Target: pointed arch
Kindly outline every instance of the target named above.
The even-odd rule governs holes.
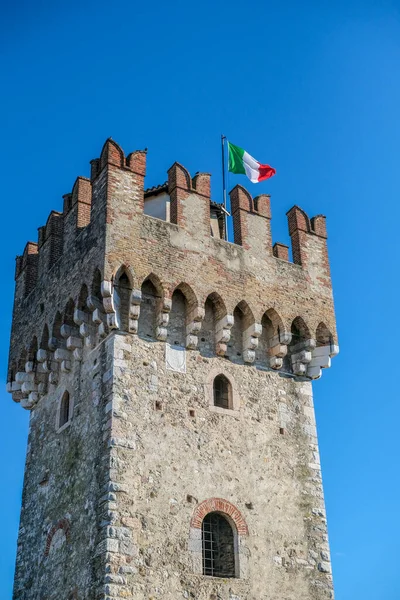
[[[128,279],[130,288],[133,289],[134,285],[134,273],[132,269],[128,266],[124,264],[122,264],[118,269],[114,275],[113,274],[112,280],[115,286],[121,277],[126,277]]]
[[[304,364],[297,365],[297,361],[294,357],[298,358],[298,353],[304,350],[306,346],[309,347],[310,342],[308,342],[311,338],[310,330],[302,317],[298,316],[292,321],[291,328],[291,341],[289,346],[289,350],[287,358],[286,365],[289,365],[289,369],[298,375],[304,374],[305,370]]]
[[[217,320],[222,319],[227,314],[227,310],[226,305],[224,301],[220,295],[216,292],[211,292],[207,297],[206,302],[209,301],[211,302],[214,308],[215,312],[215,316]]]
[[[235,309],[236,310],[237,309],[241,311],[244,325],[244,328],[247,329],[251,325],[255,323],[255,318],[253,312],[248,304],[245,300],[241,300],[237,305]]]
[[[21,351],[18,361],[18,372],[25,372],[25,365],[27,361],[27,351],[24,347]]]
[[[256,364],[260,366],[268,366],[269,363],[268,358],[268,349],[279,343],[284,332],[284,325],[282,319],[275,309],[271,308],[264,312],[261,320],[262,332],[258,340],[258,346],[256,350]]]
[[[176,288],[172,294],[171,303],[171,310],[169,316],[167,339],[168,344],[183,347],[186,345],[186,320],[188,308],[188,305],[186,297],[180,289]]]
[[[101,286],[102,278],[100,270],[96,268],[93,275],[91,287],[91,295],[98,299],[98,300],[102,301]]]
[[[274,308],[270,308],[264,313],[272,323],[274,333],[274,337],[276,334],[280,340],[282,335],[286,331],[284,323],[280,315]]]
[[[159,313],[160,304],[163,296],[163,292],[160,280],[155,274],[151,273],[148,277],[146,277],[141,286],[141,301],[139,318],[138,323],[138,333],[139,337],[149,340],[155,340],[156,338],[157,317]]]
[[[227,313],[226,305],[221,297],[218,293],[214,292],[207,296],[204,306],[205,311],[201,329],[199,336],[198,348],[201,354],[205,356],[211,356],[215,354],[216,334],[216,326],[218,321],[224,317]]]
[[[36,357],[38,349],[38,343],[37,338],[38,337],[34,336],[31,341],[28,350],[27,357],[27,361],[33,362],[35,366],[36,362]]]
[[[164,294],[164,291],[162,283],[160,278],[153,272],[150,273],[150,274],[143,279],[142,284],[148,281],[150,281],[156,290],[158,296],[162,298]]]
[[[16,374],[18,369],[17,368],[17,361],[13,360],[9,362],[7,374],[7,383],[11,383],[11,382],[15,381]]]
[[[259,366],[265,367],[269,365],[268,358],[268,350],[272,343],[275,335],[275,331],[273,323],[267,313],[265,312],[261,320],[262,332],[258,340],[258,345],[255,352],[256,352],[255,364]]]
[[[330,331],[325,324],[326,323],[320,322],[316,330],[316,345],[319,346],[325,346],[332,345],[333,341],[333,337]]]
[[[78,299],[77,306],[78,310],[85,311],[87,310],[87,301],[89,293],[88,292],[88,288],[86,284],[85,283],[81,285],[80,293]]]
[[[117,319],[118,328],[123,331],[128,332],[129,330],[129,324],[130,302],[133,285],[132,277],[127,268],[123,265],[118,270],[115,276],[113,286],[113,298]]]
[[[189,314],[198,306],[197,298],[192,288],[186,282],[182,282],[174,289],[171,300],[171,308],[169,320],[167,340],[169,344],[184,347],[186,346],[186,328]]]
[[[74,315],[75,306],[74,299],[70,298],[67,303],[64,311],[63,324],[65,324],[74,328],[75,324],[73,319]]]
[[[309,329],[302,317],[298,316],[292,321],[291,328],[292,339],[291,342],[291,347],[293,347],[300,343],[305,341],[311,338],[311,334]]]
[[[188,307],[190,311],[198,306],[198,302],[197,297],[191,286],[185,282],[181,282],[180,284],[176,286],[173,293],[176,291],[180,291],[185,297]]]
[[[59,310],[57,312],[54,319],[52,329],[52,338],[59,340],[61,339],[62,316]]]
[[[232,362],[243,363],[243,353],[244,349],[243,344],[243,334],[255,321],[254,315],[246,301],[243,300],[238,303],[233,312],[234,323],[231,329],[231,335],[227,352],[229,358]]]
[[[48,324],[45,324],[43,329],[40,344],[40,348],[46,350],[48,350],[49,336],[49,329],[47,325]]]

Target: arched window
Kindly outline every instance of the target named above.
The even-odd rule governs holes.
[[[231,578],[235,577],[235,561],[234,532],[228,520],[222,515],[216,512],[211,512],[206,515],[202,523],[202,551],[203,573],[204,575],[216,577]]]
[[[61,428],[69,422],[71,415],[71,406],[69,393],[66,391],[63,395],[60,405],[58,427]]]
[[[228,379],[224,375],[220,374],[221,375],[216,376],[213,382],[213,390],[214,406],[222,408],[228,409],[232,408],[232,394],[231,385]]]

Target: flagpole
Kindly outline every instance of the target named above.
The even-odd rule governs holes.
[[[222,162],[222,176],[223,196],[224,218],[224,237],[226,241],[228,240],[227,219],[227,201],[226,186],[225,163],[225,143],[226,137],[221,133],[221,140]]]

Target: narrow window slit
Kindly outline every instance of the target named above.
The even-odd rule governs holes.
[[[66,424],[67,424],[70,419],[70,397],[68,392],[66,391],[63,396],[61,401],[59,415],[59,427],[61,427]]]

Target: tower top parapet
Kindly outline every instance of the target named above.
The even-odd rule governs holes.
[[[108,138],[98,158],[92,160],[90,178],[77,177],[71,192],[63,196],[63,212],[52,211],[45,226],[39,227],[38,242],[27,242],[23,255],[16,258],[16,285],[9,368],[9,388],[15,400],[23,400],[27,407],[32,407],[48,386],[57,382],[57,370],[72,368],[73,361],[81,361],[85,350],[116,329],[136,334],[143,282],[150,281],[158,288],[159,298],[156,339],[165,340],[171,301],[175,290],[180,289],[188,304],[187,331],[187,348],[196,349],[196,332],[200,331],[205,302],[212,296],[219,299],[220,338],[215,351],[222,357],[226,355],[223,338],[238,306],[246,323],[244,362],[253,363],[255,353],[252,348],[262,333],[263,319],[268,318],[272,325],[268,351],[268,368],[281,369],[289,349],[293,360],[289,366],[294,375],[316,378],[337,351],[336,330],[327,247],[325,216],[318,215],[310,219],[300,207],[294,206],[287,214],[292,245],[293,263],[289,262],[289,248],[283,243],[272,244],[270,196],[263,194],[254,198],[239,184],[230,193],[235,243],[224,241],[224,222],[221,206],[211,200],[210,173],[197,173],[193,176],[177,161],[168,169],[166,183],[145,190],[147,150],[134,151],[127,156],[116,142]],[[124,287],[129,290],[128,316],[125,322],[120,310]],[[315,351],[322,346],[330,349]]]

